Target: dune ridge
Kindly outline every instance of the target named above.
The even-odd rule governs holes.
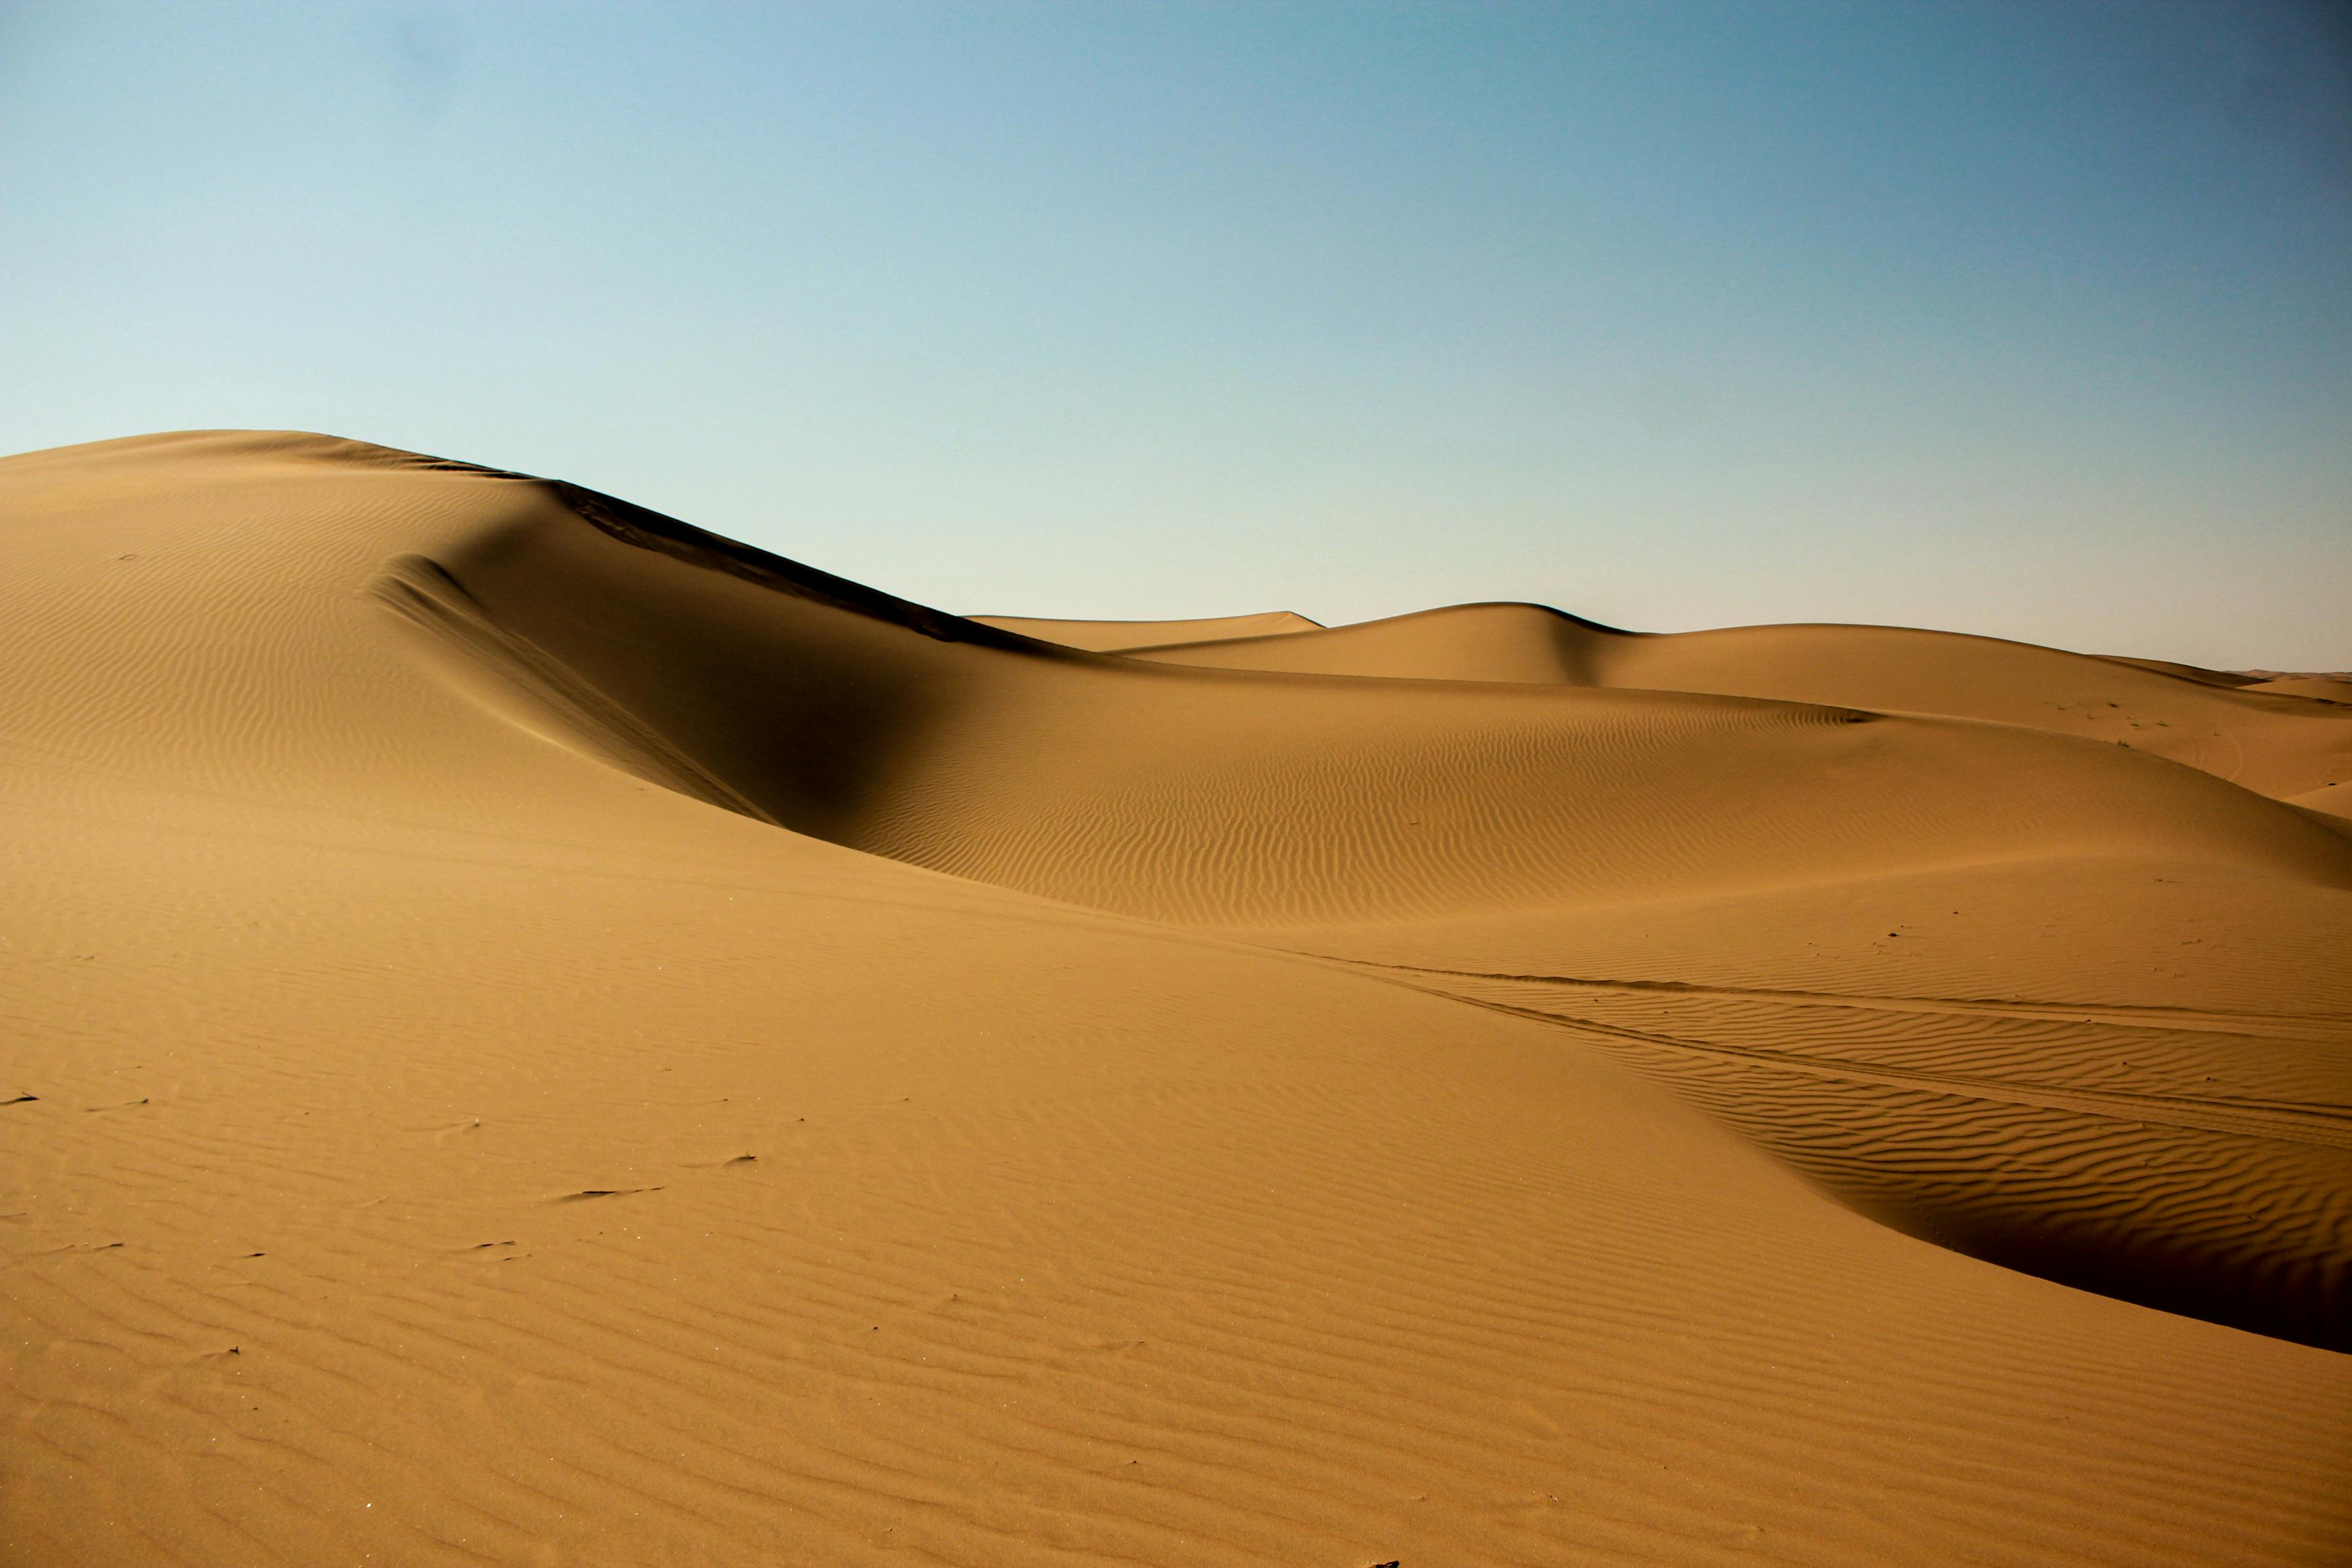
[[[2352,772],[2352,714],[2340,710],[2352,687],[2330,677],[2254,679],[2181,666],[2079,655],[1987,637],[1874,626],[1783,626],[1666,635],[1625,633],[1529,604],[1457,606],[1280,639],[1247,638],[1134,649],[1130,657],[1195,667],[1696,691],[1990,721],[2117,742],[2215,773],[2257,793],[2284,798],[2340,783]]]
[[[1471,606],[1369,627],[1138,626],[948,616],[571,486],[322,437],[214,431],[0,460],[0,809],[11,826],[0,994],[10,1463],[0,1468],[0,1557],[20,1562],[1370,1563],[2332,1563],[2352,1552],[2345,1264],[2352,1255],[2352,841],[2271,794],[2334,765],[2334,705],[1984,640],[1824,627],[1641,638],[1528,606]]]
[[[1147,917],[1241,925],[1411,916],[1836,878],[1879,866],[2105,853],[2119,848],[2240,858],[2292,875],[2352,880],[2352,851],[2293,814],[2131,752],[2032,732],[1741,697],[1490,684],[1485,689],[1252,671],[1188,673],[1031,645],[964,641],[908,617],[814,596],[805,616],[781,616],[760,576],[665,553],[649,563],[628,536],[583,531],[564,504],[446,552],[438,567],[492,620],[541,650],[770,819],[856,847],[957,874]],[[1727,788],[1744,802],[1736,818],[1719,810]]]
[[[1286,610],[1231,616],[1167,621],[1079,621],[975,615],[968,618],[980,625],[1019,633],[1039,640],[1093,651],[1123,652],[1167,645],[1186,645],[1323,629],[1320,624]]]

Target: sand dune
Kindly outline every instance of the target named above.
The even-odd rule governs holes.
[[[1120,651],[1178,644],[1193,644],[1322,629],[1318,623],[1289,612],[1271,612],[1251,615],[1177,621],[1079,621],[982,616],[969,617],[981,624],[1062,645],[1096,651]]]
[[[1530,606],[1471,606],[1329,630],[1284,616],[1130,624],[948,616],[575,488],[319,437],[219,432],[106,443],[0,462],[0,805],[9,824],[2,1001],[10,1460],[0,1468],[0,1557],[17,1563],[2331,1563],[2351,1556],[2352,838],[2332,827],[2352,715],[2321,691],[1927,632],[1813,626],[1635,637]]]
[[[2289,803],[2305,809],[2346,819],[2352,819],[2352,779],[2340,782],[2332,782],[2320,787],[2287,797]]]
[[[2336,703],[2352,702],[2352,672],[2301,672],[2249,671],[2233,673],[2242,683],[2241,689],[2303,696]]]
[[[374,590],[458,650],[527,649],[477,660],[481,671],[548,713],[572,712],[573,742],[607,756],[633,754],[643,775],[814,836],[965,877],[1156,919],[1252,926],[1535,908],[1872,874],[1892,867],[2125,852],[2205,858],[2352,887],[2352,847],[2287,810],[2144,753],[2027,731],[1721,696],[1178,670],[1060,650],[974,624],[925,625],[913,612],[824,597],[782,563],[754,568],[693,530],[601,501],[593,529],[566,506],[511,519],[438,554],[394,559]]]
[[[2295,795],[2352,775],[2352,682],[2315,676],[2254,681],[2186,667],[2102,658],[1982,637],[1890,627],[1843,626],[1764,626],[1665,636],[1622,633],[1532,605],[1465,605],[1294,637],[1206,641],[1139,650],[1136,657],[1196,668],[1247,668],[1397,678],[1561,684],[1713,693],[1983,720],[2120,743],[2200,769],[2274,798]]]

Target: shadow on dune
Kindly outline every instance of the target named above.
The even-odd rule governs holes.
[[[2352,846],[2285,808],[2204,773],[2114,743],[2021,727],[1715,692],[1611,689],[1607,650],[1629,636],[1524,605],[1433,613],[1426,646],[1398,640],[1396,624],[1238,639],[1131,658],[1080,651],[920,607],[571,485],[541,485],[548,505],[522,510],[451,549],[387,562],[373,593],[430,637],[446,676],[519,724],[666,786],[784,827],[935,869],[1152,920],[1253,929],[1598,905],[1704,890],[1832,882],[1902,867],[2047,861],[2087,854],[2189,857],[2306,884],[2352,887]],[[2319,1344],[2346,1345],[2343,1190],[2289,1194],[2302,1211],[2266,1246],[2263,1223],[2235,1224],[2228,1246],[2212,1245],[2197,1204],[2118,1200],[2116,1184],[2045,1179],[2013,1128],[1970,1101],[1916,1095],[1874,1132],[1863,1099],[1815,1084],[1800,1099],[1719,1074],[1677,1088],[1863,1211],[1975,1256],[2144,1303]],[[2101,1162],[2141,1161],[2148,1140],[2113,1118],[2099,1123]]]
[[[926,609],[573,485],[544,487],[565,508],[562,522],[537,515],[489,531],[436,561],[411,555],[386,563],[371,592],[465,656],[511,713],[520,703],[541,721],[532,727],[668,787],[811,836],[858,844],[862,817],[887,788],[926,725],[957,700],[963,671],[936,650],[953,643],[1050,660],[1066,656],[1028,639]]]
[[[656,738],[669,771],[792,829],[972,879],[1159,920],[1253,927],[1597,903],[1740,887],[1827,882],[1895,867],[2139,852],[2181,855],[2352,884],[2352,847],[2267,801],[2133,751],[2017,728],[1713,693],[1184,668],[1064,648],[919,607],[573,487],[544,487],[551,500],[442,552],[436,563],[472,616],[530,654],[502,661],[512,679],[565,687],[555,711],[579,711],[591,695],[612,716],[585,748],[612,756],[615,733]]]

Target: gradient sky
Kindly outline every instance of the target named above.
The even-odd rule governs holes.
[[[573,479],[920,601],[963,611],[1149,618],[1286,608],[1337,622],[1473,599],[1533,599],[1639,630],[1801,619],[1907,623],[2233,667],[2352,668],[2352,18],[2313,3],[1367,5],[29,5],[0,0],[0,451],[196,426],[302,426]]]

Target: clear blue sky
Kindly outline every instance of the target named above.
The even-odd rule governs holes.
[[[1477,5],[122,5],[0,3],[0,450],[196,426],[309,427],[575,479],[905,595],[957,610],[1149,618],[1286,607],[1340,621],[1476,598],[1531,598],[1641,630],[1832,618],[1919,624],[2230,666],[2352,668],[2352,22],[2341,8],[2280,1]]]

